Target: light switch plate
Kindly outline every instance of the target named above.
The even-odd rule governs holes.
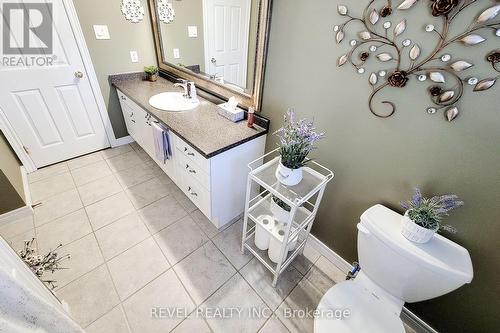
[[[195,38],[193,37],[198,37],[198,35],[197,26],[188,26],[188,37]]]
[[[138,56],[138,52],[136,51],[130,51],[130,55],[131,61],[132,63],[136,63],[139,62]]]
[[[173,51],[173,55],[175,59],[179,59],[180,57],[180,50],[178,48],[174,48]]]
[[[101,40],[109,40],[110,38],[109,30],[107,25],[93,25],[93,29],[95,34],[96,39]]]

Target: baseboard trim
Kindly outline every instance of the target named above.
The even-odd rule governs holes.
[[[344,272],[348,273],[347,272],[352,269],[352,265],[342,257],[326,245],[313,235],[311,234],[308,239],[309,246],[311,246],[327,259],[336,265],[340,269]],[[439,333],[420,318],[412,312],[405,307],[403,307],[401,317],[404,323],[408,325],[418,333]]]
[[[0,224],[6,223],[12,221],[26,217],[27,217],[33,214],[33,210],[31,206],[26,205],[16,209],[0,215]]]
[[[122,137],[115,140],[112,144],[112,148],[124,145],[129,144],[135,141],[129,134],[128,136]]]

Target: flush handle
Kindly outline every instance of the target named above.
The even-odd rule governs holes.
[[[360,230],[358,231],[368,236],[371,235],[370,231],[364,226],[360,223],[358,223],[357,225],[357,229]]]
[[[83,78],[84,76],[83,72],[79,71],[76,71],[74,74],[75,77],[79,79]]]

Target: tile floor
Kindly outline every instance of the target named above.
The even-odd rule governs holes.
[[[290,319],[283,313],[286,306],[295,309],[316,308],[321,297],[334,283],[344,280],[345,274],[310,246],[306,246],[304,254],[296,259],[280,279],[276,289],[271,287],[272,276],[259,262],[248,254],[242,255],[239,250],[242,225],[241,220],[219,232],[149,157],[139,146],[132,144],[94,153],[42,169],[28,176],[34,203],[42,203],[35,210],[34,216],[18,220],[0,227],[0,235],[19,251],[24,240],[35,236],[41,253],[62,244],[59,254],[70,254],[72,258],[63,265],[69,269],[58,271],[52,276],[57,281],[56,296],[69,304],[74,319],[88,332],[239,332],[313,332],[313,319]],[[239,318],[201,318],[194,313],[223,307],[248,309],[275,312],[270,319],[249,317],[245,311]],[[178,315],[156,318],[151,314],[154,308],[174,309],[183,309]]]

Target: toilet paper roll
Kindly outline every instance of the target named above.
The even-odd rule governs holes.
[[[256,246],[261,250],[266,250],[269,248],[270,238],[270,232],[267,230],[270,230],[274,224],[274,218],[268,215],[262,215],[257,218],[258,222],[256,225],[255,237],[254,241]]]

